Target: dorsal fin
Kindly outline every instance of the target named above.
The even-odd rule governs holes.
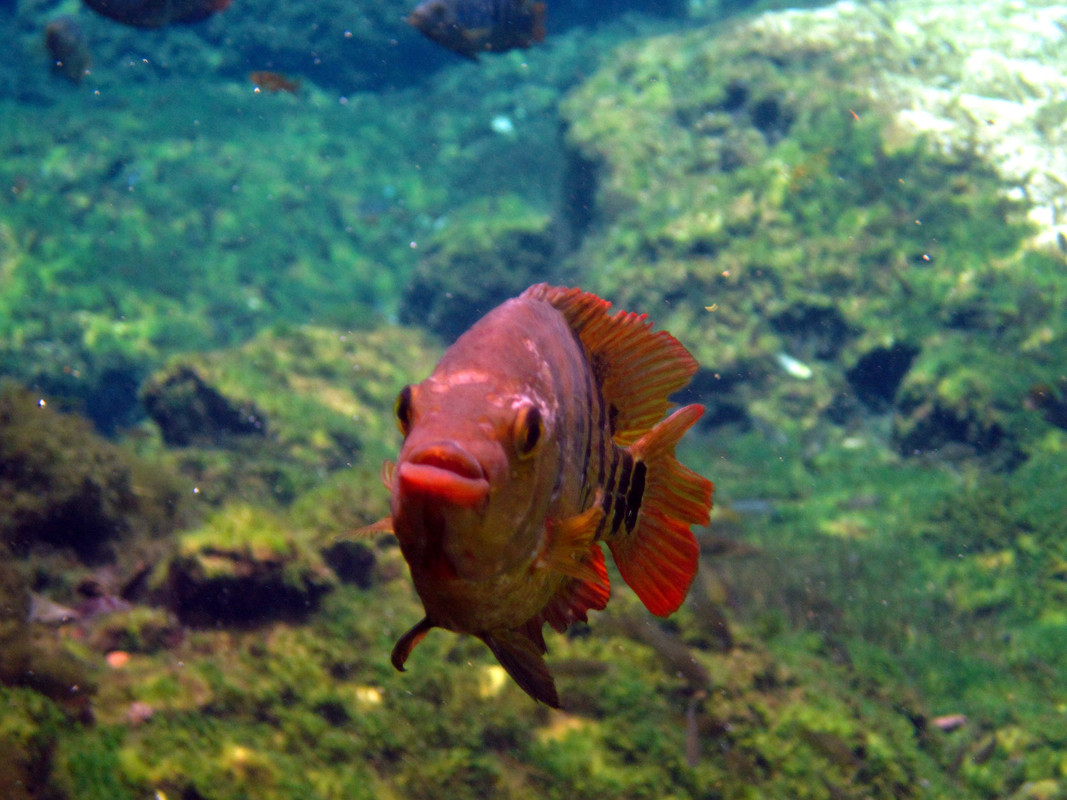
[[[610,314],[611,303],[580,289],[537,284],[528,288],[521,296],[546,301],[561,312],[588,352],[599,385],[610,410],[615,442],[624,446],[632,443],[664,417],[670,407],[668,396],[686,385],[699,366],[685,347],[666,331],[653,332],[648,316],[622,311]]]

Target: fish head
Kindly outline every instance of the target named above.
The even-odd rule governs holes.
[[[397,421],[405,438],[392,479],[392,524],[414,577],[488,580],[528,564],[544,536],[545,517],[558,471],[559,449],[552,434],[553,413],[548,404],[527,392],[501,392],[474,374],[453,374],[444,379],[437,375],[401,391],[397,404]]]

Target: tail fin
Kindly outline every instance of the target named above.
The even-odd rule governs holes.
[[[712,502],[713,483],[677,462],[673,452],[680,437],[703,415],[704,407],[696,404],[680,408],[645,434],[629,448],[630,455],[646,469],[645,485],[635,526],[631,532],[621,529],[608,539],[608,544],[623,578],[653,614],[667,616],[676,610],[684,600],[697,570],[699,548],[690,529],[691,524],[708,524]]]

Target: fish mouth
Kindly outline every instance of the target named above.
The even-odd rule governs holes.
[[[422,448],[401,463],[398,469],[398,477],[402,491],[435,497],[459,506],[470,508],[478,506],[487,498],[489,491],[489,482],[480,463],[460,446],[450,443],[441,443]]]

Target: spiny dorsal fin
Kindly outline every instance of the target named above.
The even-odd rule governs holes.
[[[537,284],[525,290],[523,297],[544,300],[561,312],[587,349],[605,399],[615,412],[613,435],[616,442],[625,446],[635,441],[665,415],[670,406],[668,396],[686,385],[699,366],[685,347],[666,331],[653,332],[648,316],[622,311],[609,315],[611,304],[595,295],[576,288],[551,287],[546,284]]]
[[[674,447],[681,437],[699,418],[705,409],[699,405],[690,405],[677,410],[634,443],[630,449],[631,456],[646,468],[646,481],[640,497],[636,499],[636,525],[631,531],[622,526],[606,539],[622,576],[652,613],[662,617],[673,613],[683,602],[697,570],[700,549],[690,529],[691,524],[708,524],[714,484],[676,461]]]

